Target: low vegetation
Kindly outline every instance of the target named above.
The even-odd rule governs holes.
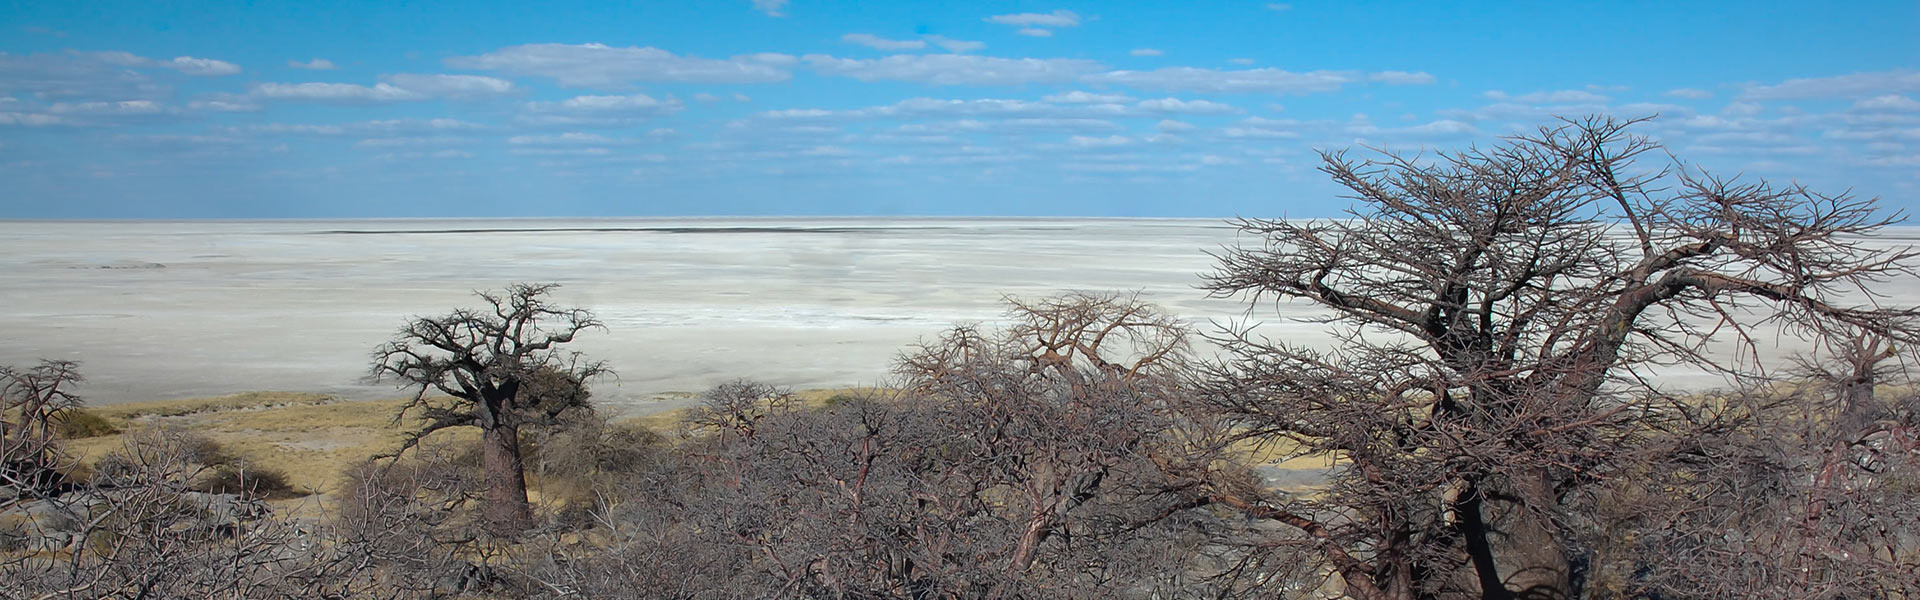
[[[6,371],[0,596],[28,598],[1357,598],[1365,600],[1643,598],[1914,598],[1920,594],[1920,399],[1905,367],[1920,356],[1920,311],[1872,296],[1875,282],[1914,275],[1911,249],[1880,249],[1861,240],[1892,222],[1865,200],[1711,178],[1678,164],[1653,173],[1633,161],[1658,149],[1622,122],[1591,118],[1464,153],[1357,160],[1329,153],[1323,170],[1355,193],[1354,220],[1239,222],[1255,244],[1225,249],[1203,285],[1217,296],[1310,303],[1332,311],[1333,348],[1304,348],[1239,330],[1209,333],[1128,294],[1075,293],[1010,301],[1004,324],[956,327],[901,353],[890,388],[796,392],[744,379],[709,389],[685,412],[615,422],[592,406],[589,385],[605,368],[564,348],[599,323],[590,312],[547,304],[548,285],[518,285],[480,295],[485,306],[412,321],[373,355],[373,373],[413,392],[400,402],[348,403],[311,395],[256,394],[185,403],[82,408],[71,362]],[[1768,322],[1815,343],[1815,353],[1784,364],[1759,362],[1753,327]],[[1658,386],[1652,369],[1676,364],[1728,375],[1728,389],[1677,394]]]

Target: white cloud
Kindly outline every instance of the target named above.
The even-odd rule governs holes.
[[[1733,102],[1724,107],[1721,112],[1726,115],[1737,117],[1749,117],[1758,115],[1762,112],[1764,107],[1759,104],[1750,102]]]
[[[1465,137],[1480,134],[1479,130],[1470,124],[1454,120],[1439,120],[1419,125],[1397,128],[1381,128],[1368,124],[1360,124],[1349,128],[1350,132],[1356,135],[1392,139],[1399,138],[1422,139],[1443,139]]]
[[[1383,71],[1370,74],[1367,78],[1371,81],[1392,85],[1429,85],[1435,83],[1436,78],[1430,74],[1423,72],[1391,71]]]
[[[801,156],[812,157],[841,157],[852,156],[857,154],[852,150],[842,146],[830,145],[818,145],[806,149],[799,153]]]
[[[349,124],[349,128],[361,131],[388,132],[421,131],[468,131],[485,129],[485,126],[452,118],[434,118],[430,119],[397,119],[365,121]]]
[[[1855,141],[1877,141],[1881,142],[1894,141],[1911,142],[1920,140],[1920,126],[1876,125],[1855,124],[1850,126],[1826,131],[1823,135],[1829,139]]]
[[[620,96],[588,95],[555,102],[531,102],[526,105],[527,113],[518,118],[521,122],[532,125],[616,127],[634,125],[643,119],[670,115],[684,109],[684,103],[673,97],[659,99],[643,94]]]
[[[324,136],[341,135],[348,131],[347,126],[337,125],[274,123],[266,123],[227,128],[227,131],[238,133],[273,135],[307,135]]]
[[[1163,98],[1139,102],[1136,107],[1150,112],[1161,113],[1200,114],[1228,114],[1242,112],[1239,108],[1226,104],[1205,100],[1185,100],[1174,98]]]
[[[784,10],[789,0],[751,0],[753,8],[771,17],[782,17],[786,16]]]
[[[410,136],[406,137],[389,137],[365,138],[355,143],[356,147],[377,148],[388,148],[434,146],[461,145],[474,143],[474,138],[447,136]]]
[[[1611,98],[1588,91],[1579,90],[1538,91],[1518,96],[1511,96],[1500,90],[1491,90],[1482,94],[1489,99],[1532,104],[1560,104],[1603,103],[1608,102]]]
[[[37,113],[17,112],[0,112],[0,125],[37,127],[67,124],[65,120],[55,116]]]
[[[287,61],[287,65],[292,68],[308,70],[333,70],[337,68],[335,64],[329,60],[321,58],[314,58],[305,62],[291,60]]]
[[[110,116],[136,116],[164,114],[171,111],[167,107],[151,100],[131,100],[127,101],[67,103],[55,103],[48,108],[48,112],[58,115]]]
[[[1850,109],[1860,112],[1920,112],[1920,102],[1906,96],[1891,94],[1856,101]]]
[[[893,40],[866,33],[852,33],[841,36],[842,41],[887,51],[915,50],[927,47],[927,42],[922,40]]]
[[[1231,58],[1228,62],[1236,65],[1245,66],[1249,66],[1255,64],[1255,60],[1251,58]]]
[[[370,87],[356,84],[311,82],[294,84],[286,83],[265,83],[254,86],[251,93],[254,97],[272,100],[306,101],[330,103],[379,103],[422,100],[427,99],[426,95],[386,83],[380,83]]]
[[[684,106],[681,102],[671,97],[662,100],[643,94],[616,96],[590,95],[573,97],[560,102],[532,102],[527,105],[528,109],[537,112],[560,112],[660,116],[679,111]]]
[[[1920,167],[1920,154],[1909,154],[1907,155],[1891,155],[1871,157],[1861,162],[1865,165],[1879,167],[1911,168]]]
[[[1053,34],[1052,30],[1041,28],[1023,28],[1016,31],[1017,34],[1032,37],[1051,37]]]
[[[510,145],[525,146],[603,146],[630,142],[630,140],[618,140],[601,135],[581,132],[568,132],[555,135],[522,135],[510,137],[507,141]]]
[[[1053,94],[1043,97],[1041,101],[1066,104],[1111,104],[1131,101],[1134,98],[1121,94],[1099,94],[1076,90],[1068,92]]]
[[[925,40],[949,52],[962,53],[984,49],[987,45],[983,42],[952,39],[937,35],[925,35]]]
[[[181,56],[160,64],[159,66],[176,70],[189,75],[202,76],[220,76],[236,74],[241,72],[241,68],[235,64],[213,59],[196,58]]]
[[[442,99],[470,99],[508,94],[518,91],[511,82],[497,78],[469,75],[419,74],[394,74],[381,77],[383,81],[372,86],[344,83],[320,82],[296,83],[266,83],[254,85],[249,97],[257,99],[330,103],[371,104]]]
[[[1139,57],[1158,56],[1165,55],[1162,50],[1151,48],[1138,48],[1130,51],[1130,55]]]
[[[1020,100],[1000,99],[947,100],[924,98],[912,98],[891,105],[864,110],[870,116],[990,116],[1013,117],[1056,117],[1121,116],[1125,111],[1123,107],[1111,104],[1061,105]]]
[[[112,138],[116,144],[133,144],[154,147],[203,152],[210,150],[227,149],[245,144],[245,140],[231,136],[184,135],[173,134],[146,134],[142,135],[117,135]]]
[[[821,109],[781,109],[759,113],[758,116],[766,118],[796,120],[833,118],[845,116],[851,114]]]
[[[471,152],[451,149],[433,151],[419,151],[388,153],[377,155],[371,158],[380,161],[405,160],[434,159],[461,159],[475,157]]]
[[[997,15],[988,17],[984,20],[992,23],[1022,27],[1073,27],[1080,24],[1080,18],[1077,13],[1067,10],[1056,10],[1051,13],[1024,13]]]
[[[1236,70],[1224,70],[1190,67],[1168,67],[1149,71],[1133,71],[1121,70],[1089,75],[1083,79],[1090,82],[1124,85],[1141,88],[1216,93],[1253,93],[1300,94],[1337,91],[1345,84],[1356,81],[1359,77],[1355,73],[1343,71],[1316,71],[1300,73],[1271,68]]]
[[[242,95],[226,94],[213,94],[192,101],[187,105],[190,109],[198,111],[215,112],[254,112],[262,110],[262,106],[250,98]]]
[[[809,123],[886,119],[959,119],[938,126],[916,123],[901,126],[896,132],[905,135],[941,135],[953,132],[1015,129],[1026,130],[1107,131],[1120,127],[1109,120],[1123,118],[1158,118],[1171,114],[1215,115],[1242,112],[1238,107],[1212,101],[1166,98],[1130,103],[1129,97],[1074,91],[1047,96],[1040,101],[1016,99],[953,99],[913,98],[890,104],[849,110],[793,109],[766,111],[754,115],[753,120],[734,122],[733,127],[764,133],[783,128],[764,122]]]
[[[1012,85],[1032,83],[1057,83],[1069,81],[1102,68],[1098,62],[1078,59],[1043,59],[1027,58],[1015,59],[953,54],[897,55],[876,59],[846,59],[823,55],[808,55],[803,59],[816,70],[824,74],[850,77],[864,81],[885,80],[905,81],[941,85]]]
[[[781,81],[791,78],[784,66],[793,64],[795,58],[782,54],[767,53],[737,56],[722,60],[679,55],[653,47],[612,47],[601,44],[559,44],[549,43],[512,46],[481,55],[448,58],[445,63],[452,68],[496,71],[514,75],[552,78],[562,85],[576,87],[625,87],[638,82],[754,83]]]
[[[416,132],[441,133],[452,131],[475,131],[485,129],[482,125],[451,118],[434,118],[430,119],[396,119],[364,121],[345,124],[301,124],[275,123],[257,124],[227,128],[229,132],[250,134],[334,136],[354,133],[392,135]]]
[[[508,81],[491,77],[467,75],[427,74],[395,74],[382,77],[384,80],[408,91],[435,97],[448,98],[473,98],[509,94],[516,91],[514,85]]]
[[[755,118],[782,121],[813,121],[879,119],[949,118],[1030,119],[1105,119],[1139,117],[1156,117],[1169,114],[1213,115],[1238,113],[1242,110],[1231,105],[1205,100],[1186,100],[1174,98],[1153,99],[1130,104],[1123,103],[1132,100],[1126,96],[1097,94],[1076,91],[1046,96],[1039,102],[1015,99],[951,99],[913,98],[887,105],[848,110],[790,109],[760,112]]]
[[[98,53],[78,53],[15,55],[0,52],[0,94],[23,94],[45,99],[85,98],[89,99],[118,100],[141,98],[164,98],[171,94],[171,88],[153,82],[144,74],[104,60]]]
[[[1191,124],[1175,120],[1167,119],[1159,121],[1156,125],[1157,130],[1166,133],[1180,133],[1195,130],[1197,127]]]
[[[15,99],[9,97],[0,103],[0,125],[28,126],[32,127],[55,126],[93,127],[122,125],[134,122],[148,122],[171,118],[181,113],[180,109],[151,100],[56,102],[43,108],[27,106]]]
[[[1069,138],[1067,143],[1071,146],[1082,148],[1108,148],[1124,146],[1133,144],[1135,140],[1129,137],[1117,135],[1101,137],[1080,136],[1076,135]]]
[[[237,65],[220,60],[182,56],[167,60],[151,59],[120,51],[87,53],[106,63],[129,67],[172,69],[188,75],[199,76],[221,76],[237,74],[243,70]]]
[[[1277,120],[1258,117],[1250,117],[1233,126],[1221,129],[1221,135],[1228,138],[1245,139],[1293,139],[1301,136],[1297,130],[1302,124],[1293,120]]]
[[[1754,85],[1747,87],[1742,96],[1746,98],[1760,100],[1771,100],[1860,97],[1884,93],[1906,93],[1920,91],[1920,71],[1894,70],[1824,77],[1791,79],[1774,85]]]
[[[1036,132],[1072,132],[1085,133],[1117,131],[1123,129],[1120,125],[1104,119],[1088,118],[1014,118],[986,121],[971,119],[905,125],[900,128],[901,132],[916,133],[1001,132],[1031,133]]]
[[[1712,92],[1704,90],[1692,88],[1676,88],[1664,92],[1663,95],[1673,97],[1691,99],[1705,99],[1713,96]]]

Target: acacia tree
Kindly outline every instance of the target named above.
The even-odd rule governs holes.
[[[1340,460],[1325,493],[1296,499],[1217,486],[1203,501],[1233,507],[1284,529],[1358,598],[1477,597],[1580,597],[1594,556],[1579,540],[1593,521],[1568,506],[1596,483],[1631,472],[1649,430],[1690,428],[1649,382],[1657,367],[1679,365],[1726,373],[1765,373],[1756,340],[1763,325],[1817,341],[1839,332],[1863,332],[1910,349],[1920,338],[1914,309],[1878,307],[1873,283],[1910,274],[1910,249],[1876,247],[1865,237],[1898,218],[1876,212],[1873,201],[1785,186],[1717,179],[1677,163],[1650,173],[1634,163],[1660,148],[1626,131],[1636,122],[1594,117],[1461,152],[1355,160],[1340,152],[1326,153],[1321,170],[1353,193],[1352,219],[1303,221],[1245,219],[1237,224],[1264,244],[1226,248],[1204,286],[1215,296],[1293,302],[1319,307],[1340,334],[1335,349],[1320,351],[1239,332],[1226,337],[1230,359],[1216,369],[1204,402],[1228,422],[1221,441],[1253,441],[1292,453]]]
[[[431,433],[454,427],[480,428],[485,488],[481,519],[493,534],[512,534],[524,528],[531,518],[519,437],[521,426],[551,424],[568,411],[589,409],[587,381],[611,373],[602,362],[584,360],[579,353],[559,350],[584,330],[605,328],[589,310],[551,306],[545,298],[558,284],[514,284],[499,292],[475,292],[488,306],[481,309],[460,309],[440,317],[414,317],[393,339],[374,350],[371,378],[418,389],[395,420],[412,415],[425,423],[408,435],[395,455],[412,448]]]

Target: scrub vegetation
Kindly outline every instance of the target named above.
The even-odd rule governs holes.
[[[994,325],[960,325],[900,352],[890,387],[797,393],[743,378],[705,391],[686,412],[617,422],[593,407],[591,386],[612,373],[567,345],[602,328],[590,311],[548,304],[552,285],[516,284],[444,316],[414,318],[372,355],[371,375],[410,390],[405,400],[352,404],[310,394],[252,394],[194,402],[83,408],[72,362],[6,370],[0,596],[26,598],[1354,598],[1363,600],[1646,598],[1915,598],[1920,595],[1920,394],[1907,378],[1920,343],[1920,310],[1872,293],[1878,281],[1913,276],[1914,251],[1875,243],[1873,235],[1899,220],[1865,199],[1702,174],[1631,131],[1635,121],[1573,120],[1488,147],[1419,156],[1326,154],[1322,170],[1353,193],[1351,220],[1238,220],[1249,244],[1222,249],[1199,284],[1214,296],[1324,307],[1335,344],[1312,348],[1264,338],[1248,328],[1203,329],[1126,293],[1071,292],[1047,298],[1009,298],[1006,319]],[[1770,363],[1754,331],[1767,324],[1809,342],[1813,353]],[[1726,376],[1724,389],[1676,392],[1659,385],[1662,370],[1685,367]]]

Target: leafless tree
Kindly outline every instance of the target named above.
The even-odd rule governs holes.
[[[1670,407],[1680,425],[1646,431],[1634,471],[1601,483],[1574,501],[1595,516],[1596,591],[1621,596],[1676,598],[1910,598],[1920,595],[1920,475],[1920,397],[1893,364],[1890,347],[1877,337],[1855,336],[1835,344],[1842,349],[1830,364],[1811,364],[1793,384],[1676,400]]]
[[[1282,526],[1292,546],[1317,557],[1349,596],[1370,599],[1443,597],[1570,598],[1582,596],[1596,557],[1578,540],[1595,522],[1569,505],[1585,490],[1644,467],[1637,450],[1654,427],[1685,427],[1650,381],[1658,367],[1679,365],[1747,375],[1763,372],[1756,341],[1762,325],[1814,339],[1855,330],[1911,349],[1920,338],[1913,309],[1877,307],[1873,284],[1910,274],[1911,249],[1878,249],[1867,237],[1898,218],[1877,212],[1873,201],[1785,186],[1715,179],[1679,163],[1650,173],[1634,161],[1660,151],[1656,144],[1627,132],[1634,122],[1595,117],[1462,152],[1356,160],[1340,152],[1325,154],[1322,170],[1354,194],[1348,220],[1241,220],[1242,231],[1264,242],[1226,249],[1204,285],[1215,296],[1300,303],[1327,310],[1339,344],[1324,352],[1243,333],[1223,336],[1232,358],[1217,368],[1204,401],[1227,422],[1221,442],[1259,443],[1292,456],[1333,457],[1340,462],[1325,493],[1296,498],[1218,485],[1204,500]]]
[[[528,527],[531,518],[520,441],[521,426],[551,423],[566,412],[588,407],[587,381],[611,373],[602,362],[584,360],[579,353],[559,350],[584,330],[605,328],[588,310],[552,306],[545,298],[558,284],[514,284],[499,292],[476,292],[488,306],[478,309],[460,309],[440,317],[414,317],[392,340],[374,350],[371,378],[397,382],[418,391],[396,419],[411,415],[426,423],[408,436],[400,452],[410,449],[433,432],[455,427],[478,427],[482,432],[483,462],[487,480],[483,513],[490,532],[507,536]]]
[[[0,489],[12,490],[17,497],[31,497],[55,492],[62,485],[62,463],[56,433],[57,421],[65,414],[81,407],[84,402],[69,389],[83,380],[75,362],[44,360],[38,366],[22,370],[0,365]]]
[[[775,387],[742,381],[712,389],[691,418],[691,435],[655,468],[636,475],[626,497],[604,516],[606,551],[556,561],[540,578],[591,598],[644,587],[662,597],[915,598],[998,598],[1221,597],[1266,574],[1222,537],[1234,532],[1184,505],[1205,464],[1176,410],[1184,405],[1187,326],[1129,295],[1075,294],[1013,304],[1010,327],[995,332],[965,325],[909,351],[899,363],[900,387],[810,407]]]
[[[8,507],[27,537],[17,546],[0,549],[0,597],[45,600],[164,598],[387,598],[393,595],[368,584],[369,563],[357,560],[342,545],[327,543],[331,533],[276,514],[268,505],[242,495],[193,492],[190,483],[210,469],[205,440],[179,430],[149,430],[131,433],[125,447],[104,459],[98,480],[85,488]]]
[[[343,487],[334,497],[330,540],[346,554],[375,568],[366,575],[375,585],[405,597],[430,598],[491,590],[498,581],[493,567],[504,543],[486,533],[480,512],[473,509],[484,493],[484,475],[472,459],[472,455],[443,442],[431,441],[417,445],[407,457],[396,460],[369,460],[347,469]]]

